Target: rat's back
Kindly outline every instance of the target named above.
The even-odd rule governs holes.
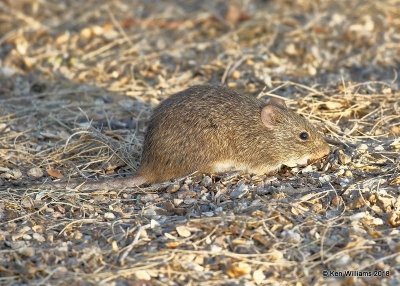
[[[220,121],[219,125],[230,121],[243,120],[243,115],[257,120],[260,118],[254,113],[262,107],[260,101],[253,97],[240,94],[233,90],[222,86],[200,85],[196,85],[174,95],[163,101],[154,111],[149,128],[157,126],[160,124],[167,125],[171,124],[179,128],[181,127],[186,128],[185,123],[190,122],[207,127],[209,127],[211,121],[216,124]],[[203,121],[206,117],[209,121]]]

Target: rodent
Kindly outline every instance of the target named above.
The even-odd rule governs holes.
[[[306,119],[287,108],[283,100],[271,98],[270,102],[265,103],[254,97],[238,93],[226,87],[206,85],[196,85],[175,94],[163,101],[154,111],[150,119],[144,141],[141,163],[136,176],[125,178],[119,178],[87,183],[83,185],[83,189],[133,187],[148,183],[157,183],[185,176],[194,172],[205,173],[217,173],[231,171],[238,171],[257,174],[266,174],[276,171],[283,165],[291,167],[297,164],[305,164],[309,160],[320,159],[329,153],[329,146],[324,139]]]

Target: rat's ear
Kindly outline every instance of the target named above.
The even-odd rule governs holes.
[[[285,101],[283,99],[275,97],[271,97],[268,103],[269,104],[277,106],[283,108],[287,108]]]
[[[276,106],[269,104],[268,104],[264,106],[261,111],[261,119],[264,125],[269,129],[273,129],[277,123],[278,111]]]

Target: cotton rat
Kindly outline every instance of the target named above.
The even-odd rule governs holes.
[[[147,183],[157,183],[184,176],[197,171],[201,173],[215,173],[236,170],[248,173],[261,174],[270,173],[279,169],[282,165],[293,166],[324,157],[329,153],[329,146],[310,123],[301,116],[288,109],[283,101],[273,98],[266,104],[254,97],[240,94],[230,89],[220,86],[198,85],[189,88],[170,97],[161,103],[155,110],[150,120],[144,142],[142,158],[137,175],[133,177],[120,179],[112,179],[90,183],[86,183],[83,187],[87,189],[132,187]]]

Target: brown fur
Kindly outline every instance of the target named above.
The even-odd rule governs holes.
[[[261,111],[264,105],[260,100],[247,95],[243,95],[225,87],[201,85],[192,87],[174,95],[163,102],[156,108],[150,121],[144,144],[144,148],[139,175],[145,177],[148,182],[159,182],[189,174],[196,171],[203,173],[210,173],[214,171],[213,164],[220,161],[232,161],[237,162],[239,171],[243,165],[248,166],[252,169],[262,169],[267,165],[275,166],[284,163],[288,160],[309,154],[311,159],[319,159],[329,152],[329,146],[309,122],[299,115],[278,104],[274,104],[274,111],[276,124],[273,129],[267,129],[261,120]],[[303,142],[298,137],[301,131],[307,131],[310,135],[310,140]]]

